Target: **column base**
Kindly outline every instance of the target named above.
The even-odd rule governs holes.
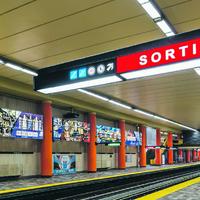
[[[96,173],[98,171],[87,171],[87,173]]]

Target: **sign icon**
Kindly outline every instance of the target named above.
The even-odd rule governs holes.
[[[79,73],[78,77],[81,78],[85,78],[87,75],[86,68],[80,68],[78,71]]]
[[[89,76],[93,76],[94,75],[96,70],[94,66],[92,66],[88,68],[88,74]]]
[[[74,80],[78,78],[78,71],[77,70],[73,70],[71,71],[70,72],[70,80]]]
[[[97,66],[97,73],[100,74],[104,73],[105,71],[105,65],[101,64]]]
[[[107,64],[107,69],[105,70],[110,71],[114,70],[114,63],[111,63]]]

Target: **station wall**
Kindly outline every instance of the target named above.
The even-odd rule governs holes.
[[[40,158],[41,142],[40,140],[26,139],[4,137],[0,137],[0,177],[5,176],[32,176],[40,174]],[[70,154],[76,155],[76,167],[77,171],[87,171],[87,143],[77,142],[55,141],[53,143],[53,153]],[[25,100],[17,97],[2,95],[0,95],[0,107],[10,109],[33,113],[36,114],[42,114],[42,108],[40,102],[34,102],[29,100]],[[97,144],[97,168],[116,168],[118,164],[117,161],[118,160],[117,155],[118,151],[117,147],[112,147],[106,146],[102,144]],[[132,167],[137,165],[137,151],[135,147],[127,147],[127,167]],[[102,118],[97,116],[97,124],[117,127],[117,122]],[[54,107],[53,110],[53,117],[62,117],[69,109]],[[79,121],[83,121],[85,117],[84,113],[80,113]],[[135,129],[134,125],[127,125],[126,129]]]

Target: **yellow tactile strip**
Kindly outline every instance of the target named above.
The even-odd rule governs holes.
[[[41,185],[35,186],[30,186],[22,188],[12,189],[4,190],[0,190],[0,194],[5,194],[9,193],[25,191],[37,189],[43,189],[43,188],[59,186],[72,184],[79,183],[87,182],[91,181],[95,181],[99,180],[115,178],[120,177],[128,176],[133,175],[146,173],[158,171],[162,171],[170,169],[180,168],[184,167],[189,166],[199,165],[199,163],[194,163],[196,164],[186,164],[179,166],[175,166],[163,168],[158,169],[146,170],[138,172],[134,172],[130,173],[120,174],[109,176],[105,176],[94,178],[85,179],[69,181],[65,182],[52,183],[48,184]]]
[[[138,198],[135,200],[156,200],[173,193],[177,191],[192,185],[200,182],[200,177],[193,179],[179,184],[175,185],[159,191],[157,192],[152,193],[143,197]]]

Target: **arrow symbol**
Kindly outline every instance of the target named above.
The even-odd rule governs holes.
[[[105,70],[109,71],[112,71],[114,68],[114,63],[111,63],[107,64],[107,69]]]

